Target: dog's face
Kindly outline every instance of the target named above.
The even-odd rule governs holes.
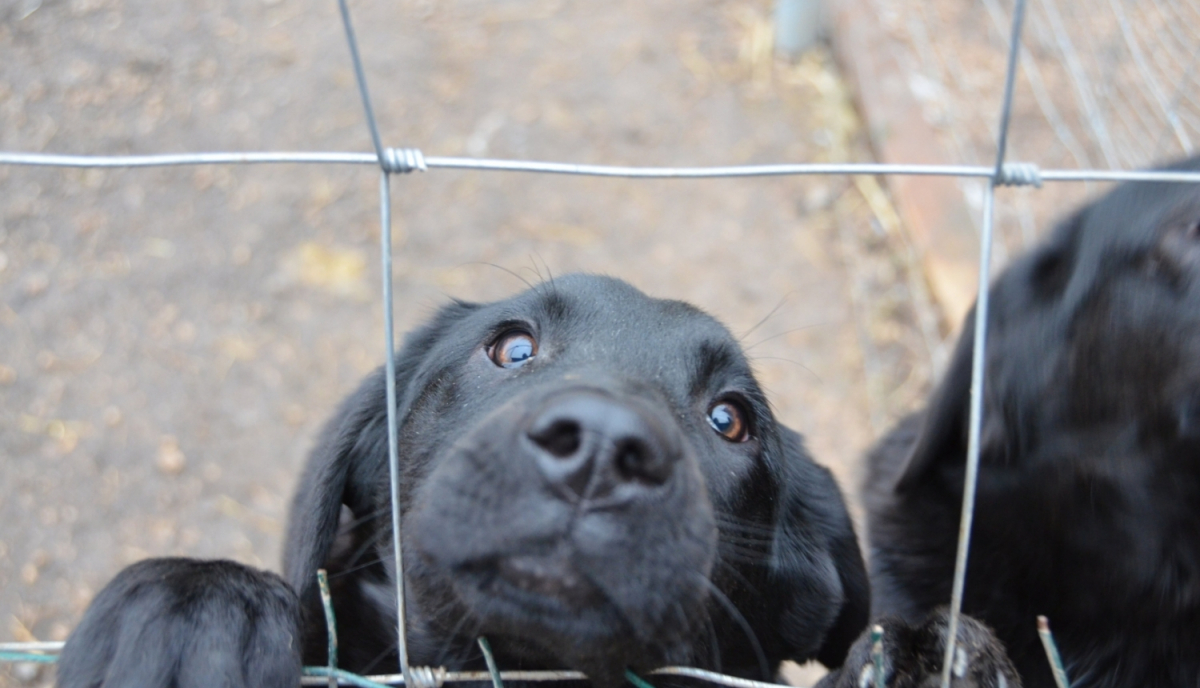
[[[861,560],[839,492],[827,472],[810,462],[797,435],[778,425],[737,341],[717,321],[683,302],[652,299],[616,279],[578,275],[550,281],[510,299],[490,304],[453,303],[408,339],[397,360],[401,500],[414,662],[454,666],[479,635],[487,636],[507,667],[582,669],[597,684],[619,683],[626,667],[643,670],[666,664],[690,663],[769,678],[780,659],[817,657],[833,665],[839,662],[865,620],[867,596]],[[377,458],[382,446],[377,384],[369,384],[334,423],[331,447],[355,464],[368,454],[376,468],[351,477],[343,501],[359,518],[379,506],[387,486]]]
[[[753,523],[769,522],[771,506],[756,475],[764,442],[778,442],[769,410],[735,342],[719,324],[683,303],[651,300],[616,282],[566,278],[499,304],[470,309],[439,342],[438,364],[420,374],[413,387],[421,391],[404,422],[404,454],[427,475],[410,482],[421,487],[409,496],[408,535],[417,558],[409,575],[421,599],[453,600],[441,613],[472,617],[471,631],[494,636],[496,645],[520,654],[548,651],[565,661],[585,664],[598,647],[620,649],[634,660],[646,649],[701,637],[717,541],[716,513],[738,513],[738,499],[761,498],[753,507]],[[757,495],[738,494],[738,485],[760,488]]]

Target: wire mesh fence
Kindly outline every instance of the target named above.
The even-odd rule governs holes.
[[[1054,0],[1031,1],[1020,61],[1009,155],[1016,159],[1035,159],[1043,166],[1106,169],[1137,168],[1194,153],[1200,138],[1200,108],[1196,100],[1198,50],[1189,36],[1200,19],[1200,6],[1184,0],[1162,0],[1140,3],[1105,0],[1065,3]],[[914,79],[911,86],[929,121],[955,160],[976,165],[993,155],[995,114],[988,97],[990,85],[999,83],[1003,69],[993,55],[1006,48],[1013,4],[999,0],[986,0],[979,5],[949,2],[911,3],[895,0],[873,1],[888,32],[906,46]],[[1083,185],[1016,194],[996,206],[1001,250],[1008,254],[1030,244],[1060,209],[1076,203],[1095,190]],[[976,190],[968,190],[967,200],[979,211],[983,200]]]
[[[981,110],[948,105],[940,115],[964,166],[851,163],[790,163],[679,167],[606,165],[476,157],[425,156],[420,148],[388,148],[376,120],[345,0],[339,3],[375,153],[309,152],[180,153],[159,155],[95,156],[0,152],[0,165],[94,168],[159,167],[289,163],[379,165],[380,248],[392,485],[398,472],[394,382],[394,310],[391,176],[447,169],[643,179],[692,179],[816,175],[932,175],[981,180],[979,286],[972,384],[967,478],[949,635],[953,639],[961,600],[973,510],[974,480],[978,466],[989,280],[997,186],[1041,187],[1050,182],[1158,181],[1200,184],[1200,173],[1131,170],[1161,158],[1193,151],[1193,140],[1200,140],[1200,105],[1193,96],[1198,54],[1180,28],[1200,23],[1200,11],[1186,3],[1164,0],[1135,5],[1108,0],[1106,14],[1044,0],[1031,4],[1029,26],[1025,28],[1026,0],[1017,0],[1010,9],[990,0],[984,6],[995,29],[1008,28],[1006,69],[995,71],[1000,61],[994,53],[979,59],[992,78],[1002,75],[1006,85],[993,138],[980,134]],[[901,21],[929,74],[942,75],[964,89],[979,78],[965,75],[963,65],[943,56],[956,48],[929,44],[929,36],[954,34],[930,31],[929,22],[946,19],[934,4],[909,13],[887,4],[884,21]],[[489,677],[479,673],[452,674],[433,667],[409,667],[404,639],[404,612],[401,606],[399,634],[400,673],[373,677],[368,682],[429,686],[455,680],[478,681]],[[668,667],[655,673],[684,675],[742,688],[767,685],[684,667]],[[0,646],[0,659],[14,660],[20,653],[57,651],[60,643],[8,643]],[[1035,103],[1044,122],[1024,130],[1017,124],[1027,113],[1013,107],[1017,102]],[[519,680],[583,678],[572,672],[515,672],[504,677]],[[395,568],[402,571],[398,503],[392,495]],[[948,87],[944,82],[915,86],[934,102]],[[954,645],[947,644],[942,685],[949,686]],[[1012,160],[1025,148],[1038,151],[1037,163]],[[1040,221],[1022,206],[1019,221],[1026,229]],[[1065,107],[1061,101],[1062,84],[1070,84],[1076,100]],[[1054,135],[1053,145],[1035,145],[1048,130]],[[1032,99],[1021,101],[1021,87],[1029,89]],[[304,683],[325,681],[318,671]],[[403,579],[398,580],[398,600],[403,601]],[[1102,55],[1103,59],[1081,59],[1081,54]],[[1030,43],[1028,53],[1021,50],[1023,37]],[[1017,84],[1019,65],[1026,80]],[[362,678],[339,676],[349,683]]]

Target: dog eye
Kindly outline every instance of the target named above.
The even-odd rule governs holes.
[[[510,369],[519,367],[537,355],[537,341],[528,333],[521,330],[512,330],[502,335],[489,347],[488,354],[490,359],[498,366]]]
[[[707,418],[711,427],[724,438],[732,442],[743,442],[749,439],[748,426],[744,410],[736,403],[728,401],[718,401],[709,408]]]

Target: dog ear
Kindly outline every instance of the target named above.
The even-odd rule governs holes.
[[[942,460],[961,461],[966,452],[968,407],[971,379],[971,368],[974,343],[973,322],[976,308],[972,307],[964,321],[963,332],[959,339],[944,378],[924,411],[916,439],[904,461],[893,489],[902,492],[921,482],[926,474]]]
[[[831,473],[811,460],[798,433],[781,426],[783,451],[779,461],[779,499],[770,571],[774,603],[778,605],[780,635],[793,651],[792,659],[803,661],[813,657],[830,668],[840,666],[855,639],[867,624],[870,605],[870,595],[865,565],[842,494]]]
[[[1048,372],[1045,365],[1053,352],[1041,350],[1033,362],[1019,355],[1022,351],[1010,351],[1003,357],[995,355],[995,350],[1009,344],[1003,337],[1002,324],[1015,321],[1034,323],[1034,330],[1013,333],[1013,345],[1024,347],[1046,340],[1049,321],[1033,318],[1034,311],[1054,308],[1065,299],[1073,298],[1067,293],[1074,272],[1078,243],[1085,217],[1082,211],[1059,225],[1046,243],[1015,263],[992,288],[988,343],[989,350],[986,385],[993,386],[1003,380],[1033,382],[1024,386],[1038,388],[1037,379]],[[921,418],[916,439],[902,465],[893,489],[902,492],[922,482],[929,471],[948,462],[956,465],[964,463],[967,451],[969,407],[976,310],[973,306],[963,321],[962,330],[946,373]],[[1004,413],[1013,414],[1012,408],[996,408],[990,422],[985,423],[982,445],[986,447],[1004,446],[1021,438],[1006,437],[1006,432],[1022,433],[1024,428],[1004,426],[1023,422],[1019,417],[1001,418]],[[1004,390],[1009,394],[1026,396],[1031,392],[1025,388]],[[988,399],[1003,396],[990,389]]]
[[[388,436],[385,369],[381,368],[370,375],[352,395],[345,400],[323,430],[301,476],[291,506],[283,565],[284,577],[306,603],[316,596],[316,571],[328,558],[339,530],[339,519],[344,505],[360,519],[373,517],[380,509],[379,489],[388,487]],[[423,327],[409,334],[396,357],[397,418],[402,420],[413,394],[410,388],[426,355],[450,327],[479,306],[457,301],[444,307]]]

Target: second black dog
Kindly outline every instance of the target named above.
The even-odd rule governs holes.
[[[1192,184],[1127,183],[1065,221],[1043,245],[1016,262],[992,286],[978,499],[963,610],[990,624],[1007,647],[1027,687],[1054,685],[1036,630],[1036,615],[1048,615],[1074,686],[1194,686],[1200,684],[1200,382],[1200,190]],[[902,422],[873,450],[866,493],[875,610],[914,621],[949,600],[963,484],[972,340],[969,317],[949,370],[926,409]],[[1176,169],[1200,170],[1200,161],[1190,160]]]

